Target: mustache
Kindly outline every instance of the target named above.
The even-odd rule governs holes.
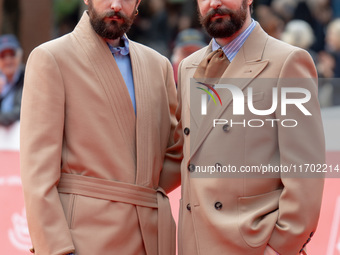
[[[205,20],[209,20],[215,15],[228,15],[230,16],[234,14],[234,12],[228,9],[224,9],[218,8],[219,9],[214,9],[208,12],[204,18]]]
[[[125,20],[126,18],[127,20],[127,16],[123,14],[120,12],[116,12],[112,10],[112,11],[109,12],[104,15],[104,18],[110,18],[117,17]]]

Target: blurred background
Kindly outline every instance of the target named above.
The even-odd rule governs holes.
[[[319,98],[321,106],[327,146],[327,163],[335,167],[340,165],[340,22],[340,0],[254,0],[254,9],[253,16],[268,34],[293,45],[306,49],[314,59],[320,79],[319,86]],[[178,64],[185,57],[209,43],[210,38],[202,30],[198,20],[196,0],[142,0],[134,25],[128,34],[129,38],[149,46],[153,48],[170,59],[173,65],[176,77]],[[0,35],[11,34],[15,35],[22,48],[22,66],[24,66],[28,56],[33,49],[40,44],[63,35],[72,31],[86,8],[82,0],[0,0]],[[31,245],[28,233],[21,188],[19,158],[19,138],[20,122],[18,120],[12,123],[0,126],[0,244],[2,248],[2,254],[9,255],[29,254],[28,249]],[[318,231],[309,246],[309,255],[340,255],[340,178],[330,178],[326,180],[324,197]],[[178,208],[179,188],[170,195],[174,216],[177,220]],[[0,92],[3,81],[0,67]],[[4,57],[10,56],[11,52],[7,52]]]
[[[253,16],[261,25],[267,33],[274,37],[308,50],[316,63],[320,77],[327,79],[340,78],[340,0],[255,0]],[[171,59],[176,70],[177,64],[181,59],[209,42],[209,38],[201,29],[197,16],[196,0],[142,0],[136,20],[134,25],[128,34],[129,38],[149,46]],[[0,0],[0,34],[12,34],[16,35],[23,48],[23,62],[25,62],[32,49],[43,42],[56,38],[72,31],[86,7],[82,0]],[[320,84],[320,104],[324,107],[340,104],[340,88],[335,84],[326,81],[325,84]],[[179,32],[185,33],[178,39]]]

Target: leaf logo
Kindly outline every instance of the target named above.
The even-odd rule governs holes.
[[[207,84],[202,82],[197,82],[197,83],[207,87],[209,89],[217,96],[222,107],[222,102],[220,97],[216,90],[210,85]],[[209,90],[198,87],[197,88],[201,90],[202,90],[208,94],[212,99],[214,101],[215,105],[217,105],[216,101],[213,95]]]

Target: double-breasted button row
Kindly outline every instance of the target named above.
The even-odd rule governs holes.
[[[226,124],[222,126],[223,131],[225,132],[229,132],[230,130],[230,125],[228,124]],[[190,134],[190,130],[187,126],[183,131],[186,136],[188,136]]]
[[[196,166],[193,164],[189,164],[188,167],[188,171],[191,172],[195,172]],[[215,163],[215,168],[217,169],[221,169],[223,167],[222,164],[218,163]]]
[[[230,130],[230,125],[229,124],[225,124],[225,126],[224,124],[222,128],[224,132],[229,132]]]
[[[191,164],[189,164],[188,167],[188,171],[190,172],[194,172],[196,168],[195,165]]]
[[[221,210],[223,206],[224,205],[220,202],[216,202],[215,205],[214,204],[216,210]]]
[[[218,169],[222,168],[222,164],[218,163],[215,163],[215,168]]]
[[[215,205],[214,204],[216,210],[221,210],[223,206],[224,205],[220,202],[216,202]],[[191,212],[191,208],[192,208],[190,203],[189,202],[186,206],[186,209],[190,212]]]

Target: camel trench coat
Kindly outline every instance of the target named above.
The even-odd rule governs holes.
[[[168,60],[153,50],[129,40],[131,62],[135,89],[136,105],[135,114],[128,91],[118,67],[105,41],[94,32],[86,12],[73,32],[58,39],[46,43],[36,48],[31,54],[28,61],[23,96],[21,131],[21,173],[30,234],[36,255],[59,255],[75,251],[77,255],[97,254],[106,255],[116,254],[133,255],[175,254],[175,234],[174,223],[166,193],[179,185],[179,159],[177,155],[173,135],[176,124],[175,111],[177,104],[172,68]]]
[[[179,255],[192,255],[228,254],[237,255],[263,255],[268,244],[281,255],[297,255],[311,239],[316,229],[319,215],[324,181],[321,174],[293,175],[283,172],[277,174],[247,173],[244,167],[260,166],[275,167],[298,167],[305,164],[316,165],[325,163],[325,142],[319,104],[317,98],[317,76],[313,60],[307,52],[279,41],[267,35],[258,24],[222,76],[221,84],[232,85],[242,92],[243,105],[235,104],[231,90],[224,88],[215,88],[222,101],[222,106],[214,93],[216,104],[211,98],[207,104],[207,115],[202,115],[201,109],[202,95],[207,94],[198,88],[208,89],[192,79],[199,64],[212,50],[210,45],[186,58],[180,65],[178,90],[179,106],[177,113],[184,146],[184,159],[182,163],[182,193],[179,223]],[[283,88],[300,88],[310,91],[310,99],[302,105],[312,114],[307,116],[294,104],[287,105],[286,114],[281,107],[281,93]],[[272,108],[273,102],[273,91],[277,90],[277,108],[264,115],[255,114],[248,105],[248,88],[252,88],[252,105],[254,109],[264,111]],[[206,172],[205,166],[226,169],[218,173]],[[305,98],[303,93],[290,93],[287,97]],[[233,111],[243,109],[241,115]],[[297,127],[287,127],[297,124],[291,120],[298,121]]]

